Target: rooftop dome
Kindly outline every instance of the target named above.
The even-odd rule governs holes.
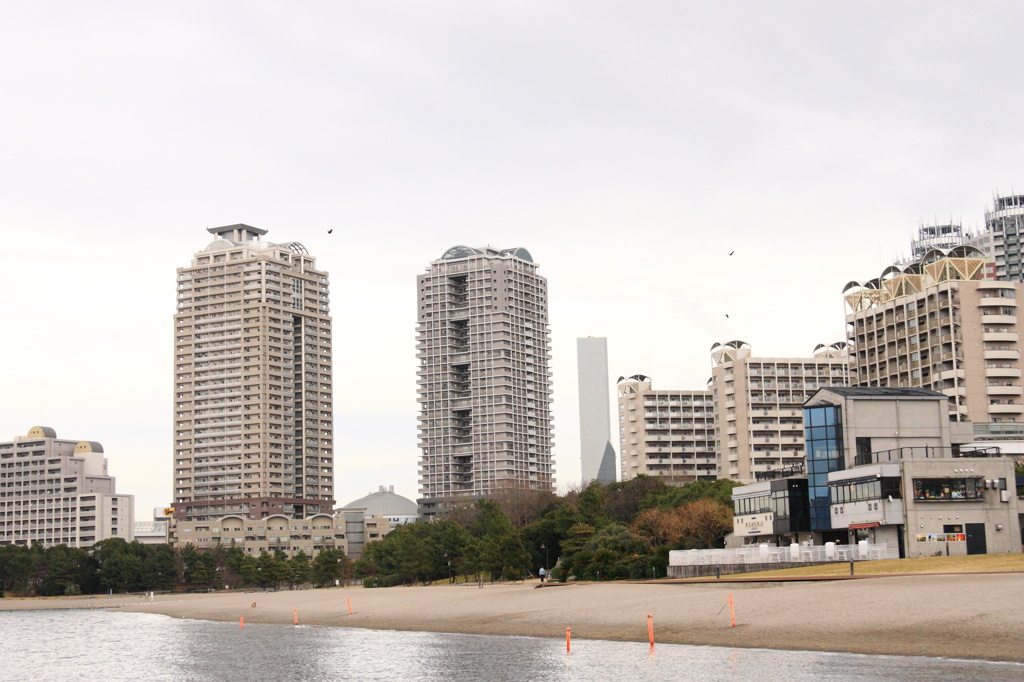
[[[418,510],[416,502],[393,492],[393,485],[386,488],[381,485],[378,491],[370,494],[346,504],[343,508],[354,509],[365,509],[366,516],[401,517],[418,517]]]

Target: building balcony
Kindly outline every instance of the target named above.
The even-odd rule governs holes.
[[[1021,378],[1021,372],[1020,368],[1012,367],[998,367],[1000,368],[987,367],[985,370],[985,376],[989,378]]]
[[[988,342],[996,342],[1017,343],[1018,339],[1018,334],[1015,332],[983,332],[981,336],[983,341]]]

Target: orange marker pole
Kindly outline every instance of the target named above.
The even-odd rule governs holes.
[[[736,625],[734,609],[733,598],[732,594],[729,594],[729,601],[731,620],[731,627],[735,627]]]
[[[571,653],[571,628],[567,627],[566,630],[566,647],[567,653]]]
[[[651,614],[647,614],[648,624],[648,630],[650,646],[653,647],[655,643],[654,636],[653,622],[653,618]]]
[[[351,599],[349,598],[347,598],[347,602],[348,610],[350,614],[350,616],[353,612],[351,604]]]
[[[293,609],[293,619],[294,625],[298,625],[297,610],[298,609]]]
[[[240,618],[240,629],[243,630],[244,630],[245,625],[244,624],[244,617]]]

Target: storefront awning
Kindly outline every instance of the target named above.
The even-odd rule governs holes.
[[[848,526],[849,530],[855,530],[872,528],[880,526],[880,522],[868,522],[864,523],[853,523]]]

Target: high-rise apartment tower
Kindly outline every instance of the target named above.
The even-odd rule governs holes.
[[[615,451],[610,438],[609,391],[607,348],[607,339],[599,337],[577,338],[577,353],[582,481],[584,485],[595,480],[601,483],[612,483],[616,481],[616,462]]]
[[[979,435],[998,432],[1019,433],[1003,426],[1024,420],[1024,393],[1021,384],[1018,301],[1024,298],[1024,283],[986,279],[988,258],[970,245],[947,250],[934,250],[915,262],[886,268],[880,277],[864,282],[849,282],[844,289],[850,357],[851,386],[924,387],[948,396],[951,421],[971,422]]]
[[[327,273],[316,268],[316,261],[299,242],[276,244],[263,240],[267,230],[239,224],[209,229],[216,239],[193,257],[191,265],[177,270],[177,311],[175,315],[174,488],[174,515],[177,520],[202,521],[233,514],[256,520],[277,513],[300,519],[319,512],[333,512],[333,459],[331,327]]]
[[[554,473],[552,455],[551,387],[546,279],[536,273],[538,268],[526,248],[499,249],[458,246],[449,249],[417,278],[418,300],[417,354],[420,362],[418,377],[421,517],[430,518],[454,502],[475,500],[500,491],[520,489],[553,490]]]
[[[997,279],[1005,281],[1024,282],[1024,236],[1024,195],[998,195],[994,197],[992,209],[986,210],[985,217],[986,227],[991,236],[992,247]]]

